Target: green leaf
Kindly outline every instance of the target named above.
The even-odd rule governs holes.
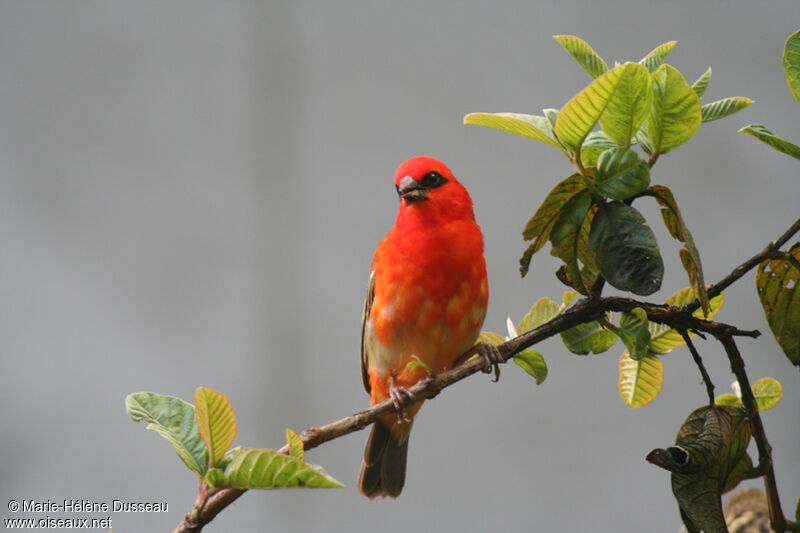
[[[742,402],[740,398],[730,393],[726,393],[715,398],[715,404],[719,406],[725,406],[742,408]]]
[[[678,43],[675,41],[670,41],[659,46],[652,51],[640,61],[640,64],[644,65],[651,74],[660,67],[670,54],[673,48]]]
[[[538,141],[559,149],[564,150],[557,140],[553,131],[553,127],[549,119],[541,116],[515,113],[471,113],[464,117],[464,125],[477,125],[487,127],[517,135]]]
[[[756,279],[756,284],[759,297],[769,325],[779,345],[792,364],[800,367],[800,270],[796,267],[800,259],[800,243],[796,243],[789,250],[788,255],[794,258],[794,262],[787,259],[768,259],[759,264]]]
[[[735,113],[751,105],[754,101],[745,97],[731,97],[706,104],[701,106],[702,118],[703,123],[712,121],[726,117]]]
[[[575,173],[561,181],[551,190],[533,216],[526,225],[523,231],[523,240],[534,240],[534,252],[541,249],[550,237],[550,233],[559,215],[569,200],[586,189],[586,185],[580,175]]]
[[[605,352],[616,342],[617,338],[616,334],[603,328],[600,323],[596,321],[580,324],[563,332],[560,334],[566,348],[571,352],[578,355],[586,355],[590,353],[599,354]],[[606,318],[611,318],[609,313]]]
[[[204,477],[207,484],[211,487],[219,487],[224,486],[226,481],[223,470],[219,468],[210,468],[206,473]]]
[[[667,354],[677,347],[682,346],[685,342],[681,334],[667,325],[651,322],[649,328],[650,328],[651,338],[647,348],[651,353],[658,354]],[[679,307],[687,305],[694,302],[696,298],[694,291],[690,286],[679,291],[664,301],[664,304],[673,307]],[[710,300],[710,309],[708,315],[704,318],[711,319],[715,315],[724,303],[724,295],[720,294]],[[697,309],[691,314],[698,318],[703,318],[702,309]],[[690,338],[695,337],[696,333],[689,331],[688,334]]]
[[[568,278],[574,283],[578,284],[577,290],[585,295],[589,290],[584,286],[578,263],[578,257],[580,242],[580,231],[592,203],[591,197],[588,191],[583,191],[570,199],[563,208],[550,233],[550,238],[552,245],[551,254],[562,259],[566,265]]]
[[[233,458],[225,470],[226,486],[243,489],[298,488],[325,488],[342,487],[343,485],[332,477],[319,466],[305,463],[294,457],[288,456],[269,449],[241,448],[234,448]]]
[[[710,305],[706,289],[699,252],[695,245],[692,235],[683,220],[676,201],[670,189],[660,185],[654,185],[647,190],[654,197],[661,207],[661,212],[664,223],[670,234],[675,238],[684,243],[684,247],[679,252],[681,262],[688,276],[689,282],[697,295],[702,309],[706,314],[710,312]]]
[[[781,384],[773,378],[766,377],[757,380],[751,384],[751,388],[757,403],[759,411],[766,411],[776,406],[782,397],[783,392]]]
[[[298,434],[287,427],[286,432],[286,437],[289,448],[289,455],[294,458],[302,462],[305,462],[304,449],[304,443]]]
[[[543,297],[534,304],[529,311],[520,322],[516,329],[518,335],[528,332],[544,324],[559,314],[559,306],[549,298]]]
[[[799,147],[786,139],[773,133],[760,124],[751,124],[739,130],[738,133],[743,134],[750,135],[779,151],[800,160],[800,147]]]
[[[622,314],[618,328],[615,332],[627,347],[630,357],[635,360],[640,360],[649,354],[648,347],[651,337],[647,315],[643,309],[637,307],[630,312]]]
[[[647,163],[640,158],[635,151],[627,148],[618,147],[607,150],[602,153],[597,161],[596,178],[598,192],[604,196],[616,200],[625,200],[639,193],[647,188],[650,182],[649,167]]]
[[[631,207],[619,202],[611,202],[600,206],[592,224],[588,245],[590,250],[596,251],[596,262],[600,272],[607,281],[616,288],[643,296],[651,294],[659,289],[663,278],[664,266],[654,234],[638,211]]]
[[[566,103],[559,113],[555,128],[556,135],[560,142],[572,153],[576,152],[585,138],[599,120],[612,98],[622,78],[629,76],[631,72],[642,68],[640,64],[628,63],[607,72],[596,79],[587,87]]]
[[[583,40],[575,36],[565,35],[558,35],[553,37],[575,60],[591,77],[596,78],[606,72],[608,69],[606,62],[592,49],[590,45]]]
[[[701,124],[702,114],[699,98],[693,89],[688,85],[680,72],[669,64],[664,64],[653,73],[652,78],[653,99],[647,123],[647,137],[654,152],[661,154],[670,152],[690,139],[696,132]]]
[[[128,395],[125,400],[126,410],[128,414],[135,423],[141,420],[149,422],[147,428],[156,432],[168,440],[188,468],[202,476],[206,471],[208,462],[208,452],[198,430],[194,406],[177,397],[166,396],[151,392],[139,392]]]
[[[195,401],[198,430],[209,451],[209,467],[216,465],[218,460],[223,456],[233,441],[237,431],[235,414],[228,398],[221,393],[200,386],[195,392]]]
[[[712,74],[712,70],[710,66],[691,87],[699,98],[702,98],[707,88],[710,81]]]
[[[537,351],[530,349],[524,349],[513,356],[513,361],[530,375],[535,378],[537,385],[542,383],[545,379],[547,375],[547,365],[542,355]]]
[[[618,147],[602,130],[595,130],[588,134],[581,146],[581,161],[584,166],[595,166],[601,154],[608,149]]]
[[[789,87],[797,102],[800,103],[800,30],[790,36],[786,41],[782,58],[782,63]]]
[[[500,335],[494,332],[482,331],[479,336],[478,342],[482,342],[498,346],[504,343],[505,339]]]
[[[409,370],[413,370],[417,368],[422,368],[429,376],[433,376],[435,374],[432,368],[420,358],[413,354],[410,356],[412,360],[407,363],[406,368]]]
[[[651,355],[646,356],[637,361],[631,358],[626,350],[619,359],[619,393],[624,403],[631,408],[641,407],[649,403],[660,393],[663,383],[663,365],[659,358]]]
[[[646,118],[651,104],[652,97],[651,78],[647,70],[644,66],[634,63],[629,63],[622,67],[621,75],[616,88],[599,120],[602,130],[618,145],[627,147]]]

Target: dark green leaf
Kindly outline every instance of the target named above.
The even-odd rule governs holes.
[[[647,188],[650,182],[649,167],[647,163],[638,157],[634,150],[619,147],[606,150],[600,156],[597,162],[596,177],[598,192],[604,196],[616,200],[625,200],[639,193]]]
[[[778,343],[792,364],[800,367],[800,270],[796,267],[800,259],[800,243],[796,243],[790,249],[788,253],[795,261],[787,259],[767,259],[759,265],[756,277],[756,284],[760,300],[770,327]]]
[[[589,133],[581,146],[581,161],[584,166],[595,166],[600,155],[606,150],[618,146],[601,130],[596,130]]]
[[[578,257],[581,240],[581,228],[586,218],[592,203],[591,197],[588,191],[583,191],[570,199],[564,206],[550,233],[550,238],[552,245],[551,254],[562,259],[566,265],[568,278],[579,287],[573,287],[583,294],[587,294],[588,290],[583,283],[578,262]]]
[[[596,252],[596,262],[600,272],[611,285],[621,290],[632,292],[639,295],[649,295],[659,289],[663,278],[664,266],[654,234],[640,213],[631,207],[619,202],[611,202],[601,206],[594,218],[588,243],[589,249]]]
[[[594,78],[596,78],[606,72],[608,69],[606,62],[583,40],[575,36],[565,35],[558,35],[554,37],[586,72]]]
[[[672,472],[672,489],[678,503],[684,524],[689,531],[723,532],[727,531],[721,505],[721,493],[733,488],[738,481],[753,475],[750,458],[745,459],[747,446],[750,439],[749,424],[743,422],[742,409],[720,406],[715,410],[706,406],[691,412],[678,433],[676,444],[665,449],[654,449],[647,457],[648,461]]]
[[[177,397],[166,396],[151,392],[138,392],[127,396],[125,402],[127,412],[134,422],[144,420],[150,423],[146,428],[156,432],[168,440],[188,468],[202,476],[206,473],[208,462],[208,452],[198,430],[194,406]]]
[[[739,130],[738,133],[743,134],[750,135],[779,151],[800,160],[800,147],[796,145],[784,138],[773,133],[760,124],[751,124]]]

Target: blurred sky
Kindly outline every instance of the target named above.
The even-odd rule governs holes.
[[[559,300],[565,288],[552,276],[559,263],[544,250],[534,258],[530,275],[520,280],[516,263],[524,247],[519,232],[544,195],[571,170],[568,161],[548,146],[461,122],[472,111],[539,112],[560,107],[590,80],[550,36],[570,33],[586,39],[608,62],[636,60],[667,40],[679,41],[669,60],[692,82],[712,65],[713,77],[704,102],[734,95],[751,96],[757,104],[730,118],[705,125],[687,145],[659,160],[651,179],[672,188],[700,249],[708,283],[718,280],[785,230],[800,215],[798,162],[736,132],[747,123],[761,123],[798,143],[800,109],[788,90],[780,62],[783,43],[800,25],[797,0],[644,2],[630,0],[451,2],[342,2],[242,2],[2,1],[0,5],[0,403],[0,518],[13,517],[4,503],[10,499],[168,501],[170,514],[113,514],[115,532],[170,531],[194,502],[196,481],[165,441],[125,415],[123,400],[129,392],[149,390],[190,399],[201,384],[226,393],[237,410],[240,446],[279,447],[286,429],[322,425],[368,406],[358,364],[361,309],[372,253],[396,215],[397,199],[391,179],[399,162],[421,153],[443,159],[471,192],[486,241],[491,297],[485,329],[503,332],[507,315],[518,321],[540,296]],[[513,364],[505,368],[499,384],[480,374],[446,391],[422,409],[411,438],[407,485],[399,501],[366,501],[355,488],[366,433],[359,431],[307,454],[348,486],[336,491],[250,492],[219,516],[207,530],[382,531],[676,531],[680,524],[667,473],[643,461],[649,450],[670,444],[687,413],[707,400],[701,379],[685,348],[665,357],[664,390],[652,405],[634,411],[623,404],[616,389],[620,343],[601,356],[571,356],[555,338],[539,346],[549,365],[549,378],[539,387]],[[771,375],[782,380],[786,394],[780,406],[764,415],[786,512],[800,495],[800,380],[769,333],[750,274],[728,292],[718,319],[765,333],[759,340],[740,340],[751,379]],[[655,228],[668,270],[658,302],[687,284],[677,256],[679,246],[663,230],[656,206],[636,202]],[[717,343],[697,342],[720,395],[734,379]]]

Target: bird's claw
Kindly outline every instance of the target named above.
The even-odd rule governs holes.
[[[404,404],[407,404],[413,397],[410,391],[404,387],[392,384],[389,389],[389,395],[397,414],[398,423],[409,422],[412,420],[405,415]]]
[[[492,373],[494,370],[494,375],[493,382],[498,382],[500,375],[500,369],[499,364],[505,361],[495,345],[488,343],[482,342],[475,345],[475,350],[479,356],[483,358],[484,362],[483,373]]]

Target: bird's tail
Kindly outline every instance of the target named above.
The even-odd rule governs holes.
[[[406,422],[399,424],[394,424],[391,429],[385,426],[382,421],[374,423],[366,445],[358,484],[360,493],[372,500],[379,496],[397,498],[400,494],[404,485],[406,470],[406,462],[411,422]]]

